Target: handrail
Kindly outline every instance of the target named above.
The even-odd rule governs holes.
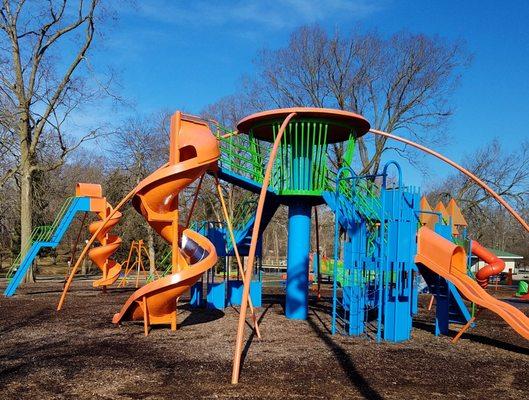
[[[44,225],[38,226],[33,229],[29,239],[14,260],[6,274],[6,278],[10,280],[22,262],[22,255],[26,256],[33,245],[37,242],[48,242],[53,238],[60,223],[70,206],[75,197],[68,197],[62,205],[56,217],[51,225]]]

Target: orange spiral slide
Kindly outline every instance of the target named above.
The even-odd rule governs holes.
[[[109,234],[109,231],[118,223],[122,215],[118,210],[110,219],[100,232],[96,236],[101,245],[90,250],[88,254],[89,258],[102,270],[103,277],[93,282],[93,287],[105,287],[113,284],[118,278],[122,268],[121,264],[110,258],[112,254],[116,252],[123,240],[117,235]],[[89,231],[92,235],[97,231],[105,218],[112,211],[112,207],[107,203],[102,211],[97,213],[101,220],[93,222],[89,225]]]
[[[101,246],[91,249],[88,254],[89,258],[101,269],[103,277],[93,282],[93,287],[105,287],[113,284],[118,278],[122,268],[120,264],[110,258],[117,250],[122,243],[122,239],[118,236],[109,233],[122,217],[121,213],[116,211],[102,229],[98,232],[96,237]],[[113,212],[113,208],[103,196],[100,184],[82,183],[78,183],[76,187],[76,196],[84,196],[90,198],[90,210],[96,213],[101,219],[90,224],[88,230],[93,235],[102,226],[103,220]]]
[[[463,296],[480,306],[488,309],[497,314],[515,330],[519,334],[529,341],[529,318],[521,311],[515,307],[499,300],[489,294],[475,281],[471,277],[467,275],[467,256],[463,247],[459,246],[437,234],[432,230],[427,227],[421,227],[418,233],[416,263],[420,263],[445,279],[453,283]]]
[[[171,118],[171,140],[169,162],[144,179],[136,188],[132,202],[133,206],[144,217],[154,230],[164,238],[172,247],[172,274],[152,282],[137,290],[126,302],[119,313],[114,315],[113,322],[118,323],[124,320],[143,320],[146,336],[151,324],[170,324],[172,329],[176,329],[177,302],[180,296],[199,280],[203,273],[214,266],[217,260],[215,248],[210,241],[198,233],[179,225],[178,194],[201,176],[209,169],[214,169],[220,154],[217,140],[210,130],[207,124],[200,120],[177,112]]]

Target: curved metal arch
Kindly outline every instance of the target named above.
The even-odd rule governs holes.
[[[382,131],[374,129],[370,129],[370,132],[377,135],[382,136],[407,144],[435,157],[448,164],[464,174],[472,180],[488,193],[516,219],[524,228],[529,233],[529,224],[497,193],[478,177],[469,171],[467,169],[439,153],[427,147],[407,139]]]

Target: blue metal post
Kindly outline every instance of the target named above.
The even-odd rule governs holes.
[[[308,285],[310,241],[311,217],[311,206],[297,201],[289,206],[289,220],[288,229],[289,233],[288,242],[287,269],[286,298],[286,317],[290,319],[295,319],[306,320],[308,313]]]
[[[335,211],[334,243],[333,252],[334,259],[333,266],[333,293],[332,316],[332,320],[331,333],[334,335],[336,332],[337,308],[337,275],[339,255],[340,243],[340,229],[339,218],[341,210],[340,211],[339,190],[339,182],[340,171],[336,182],[335,203],[336,210]]]

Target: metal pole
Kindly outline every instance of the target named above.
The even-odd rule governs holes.
[[[248,257],[248,265],[251,266],[254,262],[257,243],[262,216],[267,192],[270,181],[273,164],[275,160],[282,136],[291,119],[297,114],[291,112],[282,123],[270,154],[264,178],[262,184],[258,205],[255,217],[255,221],[252,236],[250,249]],[[239,380],[240,368],[242,352],[242,346],[246,317],[251,278],[252,276],[252,268],[248,267],[245,272],[245,279],[238,325],[235,352],[233,361],[232,380],[232,384],[237,384]]]

